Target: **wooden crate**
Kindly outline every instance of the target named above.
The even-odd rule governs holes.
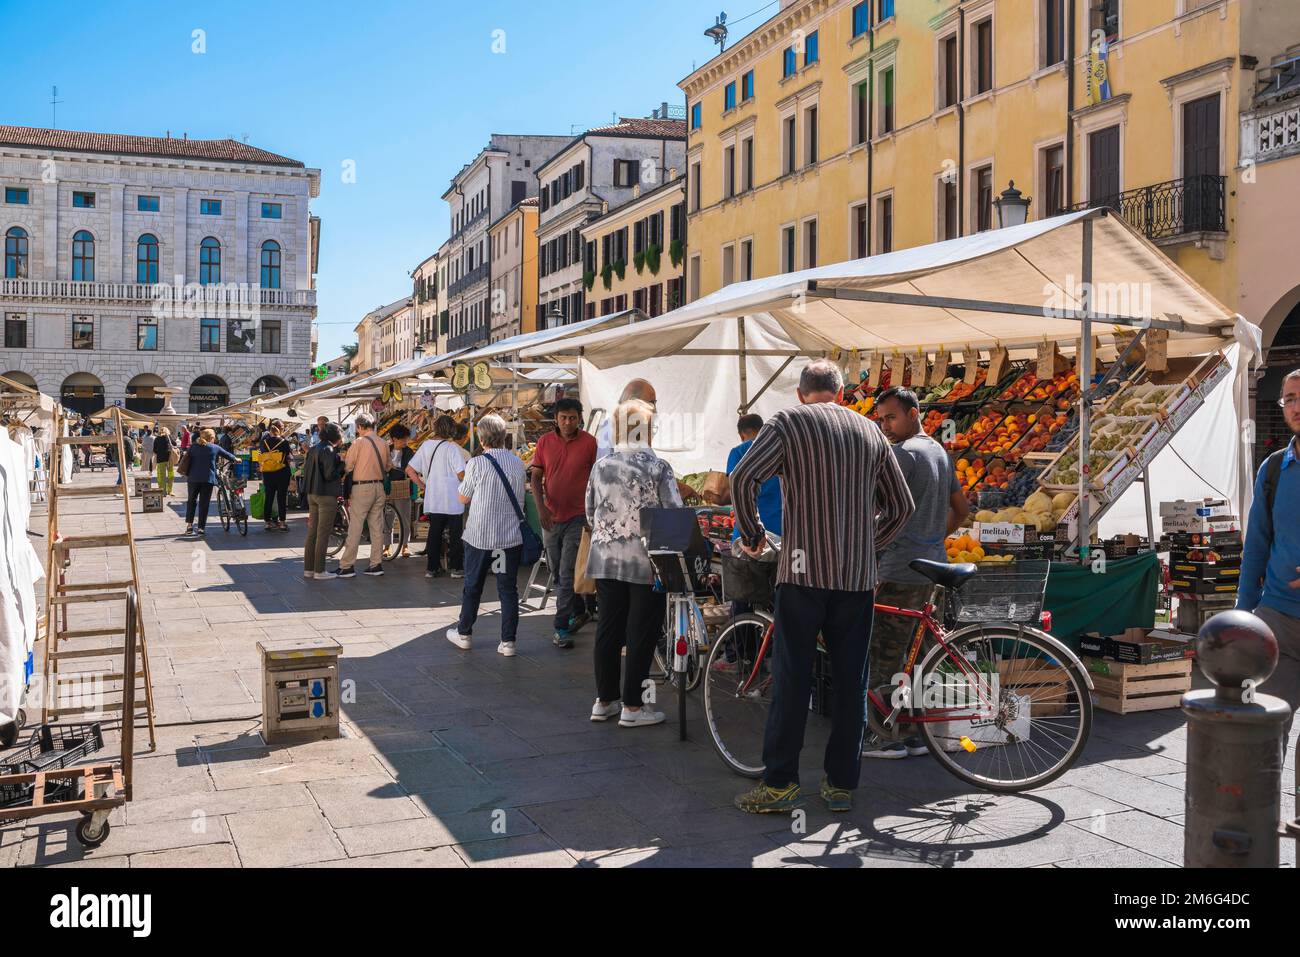
[[[1094,702],[1099,709],[1123,715],[1136,712],[1178,708],[1181,704],[1183,695],[1191,689],[1192,659],[1160,662],[1144,665],[1086,657],[1084,662],[1092,676],[1095,691]]]
[[[1012,660],[1002,660],[998,662],[999,679],[1002,691],[1030,697],[1032,704],[1030,713],[1032,717],[1038,717],[1064,714],[1068,703],[1067,698],[1070,687],[1064,668],[1038,660],[1021,658]]]

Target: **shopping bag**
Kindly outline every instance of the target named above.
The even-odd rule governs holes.
[[[264,519],[265,511],[265,499],[266,497],[264,488],[260,488],[250,496],[249,503],[249,511],[252,518],[258,520]]]
[[[587,571],[591,542],[590,530],[584,528],[582,534],[576,560],[573,591],[577,594],[589,595],[597,592],[596,581],[587,576]]]

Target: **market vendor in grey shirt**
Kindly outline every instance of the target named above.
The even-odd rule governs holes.
[[[912,609],[922,608],[933,590],[932,582],[908,567],[916,559],[946,562],[944,539],[963,523],[971,511],[946,450],[922,430],[917,395],[907,388],[891,388],[882,393],[876,404],[881,429],[890,442],[917,509],[900,534],[880,556],[880,585],[875,599],[877,604]],[[869,656],[869,670],[874,688],[882,689],[886,702],[892,696],[891,679],[903,671],[913,635],[913,620],[880,614],[876,619]],[[863,757],[896,759],[928,753],[922,737],[912,733],[905,738],[885,741],[868,734]]]

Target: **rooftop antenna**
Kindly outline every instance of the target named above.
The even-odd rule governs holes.
[[[52,112],[52,128],[57,129],[57,105],[64,101],[58,100],[58,95],[57,86],[52,86],[52,96],[51,100]]]
[[[714,40],[723,51],[729,34],[726,25],[727,16],[724,10],[717,16],[715,25],[705,30],[704,35]]]

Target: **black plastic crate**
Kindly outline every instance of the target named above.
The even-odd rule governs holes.
[[[104,744],[101,726],[97,723],[84,724],[72,724],[42,725],[34,730],[25,745],[0,758],[0,775],[26,774],[63,769],[102,749]]]

